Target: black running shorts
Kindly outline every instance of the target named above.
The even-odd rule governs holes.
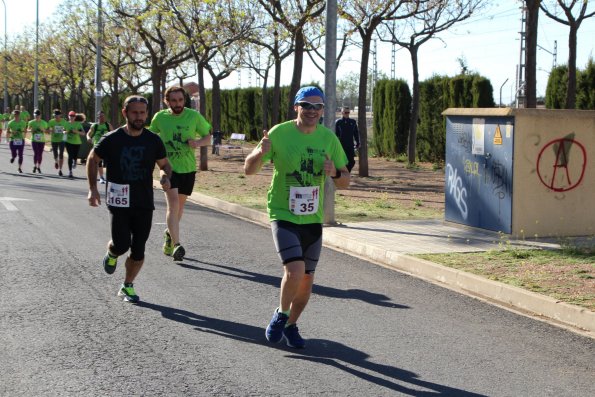
[[[184,173],[180,173],[172,172],[172,176],[170,181],[171,183],[171,188],[178,188],[178,194],[182,194],[188,196],[192,194],[195,181],[196,172]]]
[[[317,223],[300,225],[286,221],[276,220],[271,222],[271,228],[277,252],[284,265],[294,261],[301,261],[305,262],[306,273],[314,273],[320,256],[322,244],[322,225]]]
[[[151,231],[153,210],[149,209],[119,208],[110,208],[110,214],[112,243],[110,247],[111,253],[118,256],[122,255],[130,249],[130,258],[136,261],[144,260],[145,245]]]

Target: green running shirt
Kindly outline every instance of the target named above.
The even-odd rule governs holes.
[[[48,123],[43,120],[32,120],[28,122],[28,126],[31,130],[31,135],[32,133],[31,140],[33,142],[45,142],[45,132],[48,128]]]
[[[48,126],[50,130],[51,136],[51,142],[56,143],[63,142],[63,134],[70,129],[70,123],[62,118],[59,122],[55,119],[51,119],[48,123]]]
[[[66,142],[70,144],[79,145],[82,143],[81,138],[81,134],[80,136],[79,131],[84,131],[83,127],[81,122],[75,121],[73,122],[68,122],[69,126],[70,127],[66,130],[68,131],[67,138]]]
[[[8,130],[9,128],[11,134],[10,137],[10,141],[19,140],[22,142],[24,141],[24,134],[27,125],[25,121],[21,120],[17,121],[13,119],[13,120],[8,123]]]
[[[348,161],[339,140],[331,130],[319,124],[314,132],[306,134],[298,130],[294,120],[275,125],[268,133],[271,144],[271,150],[262,157],[263,163],[272,160],[274,167],[272,180],[268,193],[268,212],[270,220],[283,220],[298,224],[323,223],[324,215],[323,203],[324,199],[324,187],[326,176],[324,172],[324,162],[327,156],[333,161],[336,168],[345,167]],[[290,193],[293,187],[319,187],[316,191],[317,212],[299,216],[290,210]]]
[[[160,136],[166,148],[167,156],[173,170],[177,173],[190,173],[196,171],[196,162],[195,149],[188,145],[187,141],[190,139],[196,139],[208,135],[211,128],[210,124],[199,112],[185,107],[181,114],[174,116],[169,109],[162,110],[154,115],[149,129]]]
[[[109,132],[109,125],[106,121],[105,123],[94,123],[90,128],[90,132],[92,136],[93,145],[97,145],[97,144],[102,136],[108,132]]]

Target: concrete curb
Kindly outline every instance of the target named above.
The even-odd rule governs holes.
[[[355,256],[389,268],[407,273],[414,276],[448,288],[458,292],[477,297],[510,310],[569,329],[573,331],[595,339],[595,313],[583,308],[558,301],[552,298],[488,279],[411,256],[381,248],[367,245],[357,240],[347,238],[334,232],[332,227],[326,227],[323,236],[323,245],[349,255]],[[193,202],[226,214],[244,219],[264,226],[269,228],[269,221],[266,213],[250,209],[199,193],[195,192],[188,198]]]

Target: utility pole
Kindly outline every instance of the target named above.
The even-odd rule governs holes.
[[[521,22],[520,43],[520,53],[519,64],[517,72],[516,93],[516,108],[525,107],[525,74],[526,42],[526,33],[527,11],[523,6]]]
[[[325,57],[325,97],[324,120],[325,126],[334,132],[334,124],[336,113],[336,51],[337,29],[337,0],[327,0],[326,9],[326,34]],[[334,207],[335,195],[335,190],[334,183],[330,177],[327,177],[325,182],[324,207],[324,224],[336,224]]]
[[[102,6],[102,0],[98,0],[98,7],[97,16],[98,20],[97,31],[96,58],[95,83],[96,89],[95,112],[96,122],[99,122],[98,114],[102,108],[101,104],[102,100],[102,71],[101,73],[102,65],[101,59],[102,57],[103,25],[102,20],[102,15],[103,11]]]
[[[39,0],[36,0],[36,34],[35,53],[35,57],[34,80],[34,109],[39,109],[39,71],[38,67],[39,61]]]
[[[4,6],[4,109],[1,110],[5,112],[8,107],[8,64],[7,41],[7,10],[5,0],[1,0]]]

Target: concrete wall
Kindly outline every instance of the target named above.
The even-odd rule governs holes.
[[[515,109],[511,112],[515,118],[512,231],[513,235],[529,237],[537,236],[564,236],[595,235],[595,111],[524,109]]]

